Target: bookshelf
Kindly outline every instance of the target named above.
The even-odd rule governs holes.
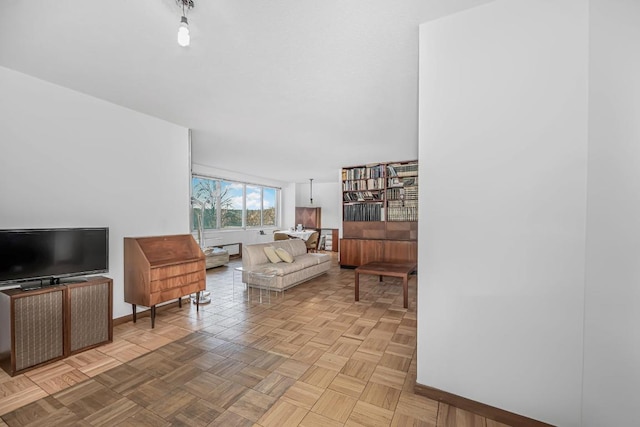
[[[342,169],[343,235],[340,245],[340,265],[348,267],[355,267],[371,261],[417,261],[418,184],[418,161],[402,161],[346,167]]]
[[[386,188],[387,214],[387,221],[409,221],[414,222],[418,220],[418,165],[416,161],[409,163],[396,163],[387,165]]]

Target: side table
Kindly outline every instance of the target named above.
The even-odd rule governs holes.
[[[269,304],[271,303],[270,298],[273,282],[277,275],[275,271],[264,270],[262,271],[249,271],[248,276],[249,278],[247,283],[248,289],[247,287],[248,302],[250,297],[251,288],[258,288],[260,293],[259,294],[259,302],[262,303],[263,301],[262,294],[263,290],[267,290],[267,296]]]
[[[270,303],[270,296],[277,273],[271,270],[252,270],[241,267],[234,268],[233,287],[233,294],[235,298],[236,271],[241,273],[242,277],[242,282],[245,286],[247,291],[247,301],[250,301],[250,297],[252,288],[256,288],[260,291],[259,298],[259,302],[263,303],[263,291],[267,292],[268,303]]]
[[[247,272],[248,274],[248,270],[243,267],[236,267],[234,268],[233,277],[233,282],[232,299],[235,300],[235,296],[236,276],[236,272],[240,272],[240,282],[245,285],[245,289],[247,290],[247,302],[249,299],[249,290],[247,285],[244,279],[244,273]]]

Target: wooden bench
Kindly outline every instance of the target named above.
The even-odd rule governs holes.
[[[410,274],[416,271],[417,266],[416,263],[403,263],[381,262],[371,262],[358,267],[355,270],[355,301],[359,301],[359,275],[362,274],[378,275],[381,282],[383,276],[397,277],[402,278],[403,282],[404,304],[404,308],[408,308],[408,279]]]

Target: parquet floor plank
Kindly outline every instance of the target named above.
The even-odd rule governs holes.
[[[437,423],[437,427],[485,427],[486,423],[485,418],[478,415],[452,406],[442,403],[439,406]]]
[[[324,391],[324,389],[299,381],[291,386],[283,395],[283,399],[297,406],[310,410],[316,403]]]
[[[261,381],[252,388],[259,392],[278,398],[284,394],[296,381],[295,379],[285,376],[275,372],[269,374]]]
[[[95,426],[110,426],[117,425],[136,415],[144,409],[131,400],[123,397],[112,403],[103,407],[95,412],[85,417],[85,421]]]
[[[367,384],[367,382],[354,377],[352,377],[339,373],[334,379],[328,388],[341,393],[359,399]]]
[[[294,426],[299,424],[303,419],[307,415],[308,411],[302,408],[283,400],[276,403],[258,420],[258,424],[264,427],[281,427],[286,425],[290,425]]]
[[[0,384],[0,416],[22,407],[47,396],[47,393],[30,379],[23,375],[20,375],[13,378],[7,376]]]
[[[271,396],[253,390],[249,390],[232,405],[227,409],[249,420],[256,422],[267,412],[276,401],[277,399]]]
[[[277,367],[274,371],[275,372],[294,379],[299,379],[311,366],[311,364],[301,361],[290,358]]]
[[[394,413],[392,410],[385,409],[378,406],[367,403],[363,401],[358,401],[355,406],[349,418],[345,424],[345,427],[385,427],[389,426],[392,420]]]
[[[412,277],[409,284],[409,308],[404,310],[401,287],[371,278],[362,289],[360,302],[353,301],[353,271],[339,268],[335,255],[330,273],[271,297],[271,303],[260,303],[255,296],[247,303],[245,290],[233,285],[233,268],[242,261],[231,261],[228,266],[208,270],[207,287],[213,297],[211,303],[200,307],[199,311],[185,298],[182,308],[173,306],[159,310],[155,328],[151,329],[149,316],[140,317],[137,323],[128,322],[114,327],[114,342],[12,378],[0,370],[0,426],[70,425],[288,427],[384,426],[473,427],[509,427],[480,416],[413,394],[416,372],[416,278]]]
[[[324,392],[312,408],[311,411],[342,423],[346,422],[353,408],[358,401],[357,399],[342,394],[333,390],[327,389]]]
[[[304,419],[300,422],[299,427],[342,427],[344,424],[313,412],[308,412]]]
[[[401,393],[400,390],[381,384],[373,382],[369,382],[360,396],[360,400],[384,409],[394,411]]]
[[[172,425],[178,426],[182,425],[186,426],[203,427],[209,425],[214,420],[220,416],[223,411],[217,406],[209,402],[202,399],[197,399],[185,407],[184,411],[178,412],[168,419]]]
[[[322,388],[326,388],[330,385],[334,378],[338,375],[339,371],[327,369],[316,365],[310,367],[300,379],[300,381]]]
[[[35,383],[39,385],[46,393],[51,394],[87,380],[89,377],[69,364],[60,361],[52,364],[43,366],[24,374]]]

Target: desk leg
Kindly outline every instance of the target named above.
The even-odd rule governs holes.
[[[359,301],[359,273],[357,272],[355,272],[355,301]]]
[[[136,308],[137,308],[136,304],[132,304],[132,311],[133,319],[133,323],[136,323],[137,319],[137,315],[136,317],[137,312]]]
[[[408,274],[403,277],[403,286],[404,308],[408,308]]]
[[[151,322],[152,330],[155,326],[156,308],[156,307],[154,304],[151,308]]]

